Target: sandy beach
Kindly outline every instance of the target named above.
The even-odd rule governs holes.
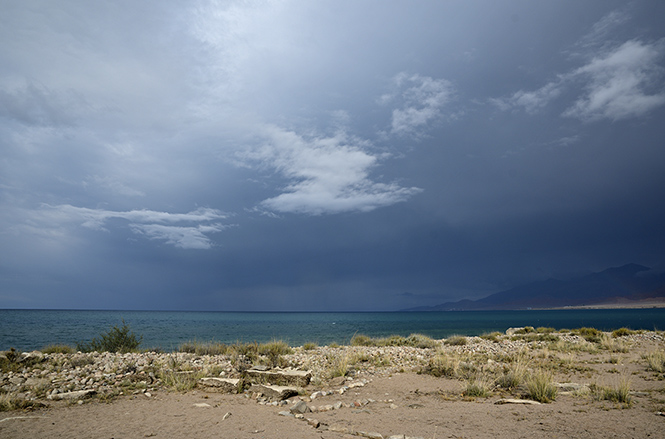
[[[296,348],[278,358],[281,369],[271,369],[258,356],[253,365],[238,356],[189,353],[83,354],[48,354],[29,367],[2,373],[2,398],[17,398],[34,403],[33,407],[0,412],[0,437],[7,438],[175,438],[351,438],[355,437],[384,438],[483,438],[556,437],[566,438],[661,437],[665,427],[665,389],[662,357],[665,341],[661,332],[579,334],[510,330],[508,334],[490,334],[484,337],[461,337],[434,341],[430,347],[398,346],[313,346]],[[309,371],[307,384],[285,399],[270,395],[259,386],[244,382],[240,393],[226,393],[200,386],[200,376],[248,380],[247,370],[259,363],[264,363],[258,370]],[[542,371],[552,379],[547,383],[555,388],[549,402],[538,403],[532,379]],[[167,376],[189,377],[198,381],[190,388],[179,391]]]

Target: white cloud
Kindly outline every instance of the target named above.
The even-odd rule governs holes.
[[[259,163],[263,168],[272,168],[292,182],[284,188],[284,193],[261,202],[261,206],[272,211],[310,214],[315,215],[353,211],[368,211],[403,201],[422,190],[415,188],[405,188],[393,183],[387,184],[374,182],[369,177],[369,170],[376,165],[379,157],[366,152],[367,142],[348,136],[343,131],[331,137],[313,137],[307,139],[294,132],[272,126],[265,129],[266,140],[263,146],[253,151],[243,153],[239,158],[245,162]]]
[[[134,233],[143,234],[152,239],[159,239],[180,248],[193,249],[204,249],[211,248],[212,244],[207,234],[223,231],[227,226],[214,222],[229,217],[216,209],[202,208],[186,213],[172,213],[147,210],[116,211],[85,208],[68,205],[49,206],[45,205],[43,209],[31,212],[27,224],[30,229],[22,229],[29,232],[35,228],[52,230],[62,234],[65,226],[69,224],[78,224],[89,229],[101,231],[108,231],[106,227],[109,220],[114,219],[123,219],[129,222],[129,227]],[[194,225],[173,226],[178,223],[194,223]]]
[[[490,101],[503,111],[516,107],[522,107],[528,113],[533,114],[548,104],[560,94],[562,89],[562,83],[558,81],[549,83],[535,91],[525,91],[521,90],[506,98],[491,99]]]
[[[134,232],[144,234],[151,239],[163,240],[167,243],[183,249],[207,249],[211,248],[212,244],[206,233],[221,232],[225,227],[219,224],[207,225],[199,225],[195,227],[169,226],[158,224],[131,224],[130,227]]]
[[[416,130],[443,116],[441,110],[452,98],[454,89],[452,84],[444,79],[436,79],[416,74],[410,75],[401,72],[393,79],[399,88],[407,87],[398,95],[403,101],[403,107],[393,110],[391,128],[391,133],[401,135],[414,134]],[[397,95],[384,95],[380,97],[379,103],[386,103],[392,100]]]
[[[616,120],[642,116],[665,103],[665,92],[662,85],[662,68],[657,64],[663,53],[663,43],[647,44],[634,40],[626,42],[619,47],[601,56],[595,58],[585,65],[575,71],[575,75],[583,78],[588,81],[585,95],[581,97],[568,109],[564,112],[564,116],[593,120],[605,118]],[[656,84],[657,93],[650,94],[644,90]]]
[[[577,82],[583,84],[583,91],[573,104],[563,112],[562,116],[588,120],[610,119],[617,120],[642,116],[665,103],[665,93],[662,82],[663,70],[657,63],[663,56],[663,42],[649,44],[634,40],[630,40],[593,58],[583,66],[565,74],[535,91],[527,91],[521,90],[506,98],[491,99],[490,101],[503,111],[521,107],[530,114],[534,114],[560,96],[565,89],[572,89]],[[655,90],[649,94],[648,89]]]

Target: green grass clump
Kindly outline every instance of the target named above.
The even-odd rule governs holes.
[[[309,342],[307,343],[306,343],[302,346],[303,350],[307,351],[314,350],[318,347],[318,344],[313,342]]]
[[[488,397],[491,392],[491,387],[490,380],[484,376],[479,375],[473,377],[468,380],[463,394],[468,397]]]
[[[572,332],[578,334],[585,339],[590,342],[595,343],[599,343],[601,340],[602,332],[594,328],[582,327],[577,330]]]
[[[0,394],[0,412],[7,411],[19,410],[23,410],[30,409],[36,407],[43,407],[43,404],[35,401],[28,400],[21,398],[8,394]]]
[[[420,372],[437,377],[446,377],[453,378],[458,376],[460,362],[458,358],[442,354],[440,354],[430,360],[428,364]]]
[[[467,337],[458,335],[456,336],[452,336],[447,338],[444,342],[445,344],[455,346],[460,346],[465,345],[469,342],[468,341]]]
[[[655,351],[647,354],[643,358],[646,360],[648,369],[659,373],[665,373],[665,351]]]
[[[121,327],[113,326],[108,332],[100,334],[100,338],[94,338],[88,343],[77,343],[77,349],[83,352],[118,352],[122,353],[137,352],[142,340],[142,336],[138,336],[131,331],[129,326],[123,319]]]
[[[499,337],[503,334],[497,331],[493,331],[495,332],[487,333],[480,335],[480,338],[491,341],[495,343],[499,343]]]
[[[543,403],[547,403],[555,400],[557,395],[557,389],[554,384],[552,374],[540,369],[529,375],[526,382],[528,397],[536,401]]]
[[[637,332],[624,327],[622,327],[612,332],[612,337],[617,338],[635,334]]]
[[[55,353],[64,354],[72,354],[76,352],[75,348],[69,345],[59,344],[52,344],[42,348],[41,352],[45,354],[57,354]]]
[[[505,368],[503,374],[497,378],[496,383],[499,386],[506,389],[513,389],[519,387],[524,381],[527,375],[529,362],[527,357],[523,354],[520,354]]]
[[[383,338],[372,338],[366,335],[360,334],[355,334],[350,341],[350,346],[375,346],[379,347],[392,346],[409,346],[419,348],[433,348],[439,345],[438,343],[430,337],[420,334],[412,334],[407,337],[396,335]]]
[[[595,399],[600,400],[606,400],[617,403],[624,404],[629,407],[632,403],[632,398],[630,394],[630,380],[623,376],[615,385],[609,387],[605,386],[591,385],[591,391]]]
[[[213,342],[203,343],[195,341],[190,341],[181,344],[178,348],[178,352],[187,353],[194,353],[198,355],[225,355],[229,351],[229,347],[223,343]]]

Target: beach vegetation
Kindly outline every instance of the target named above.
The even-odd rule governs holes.
[[[599,344],[601,349],[604,349],[614,353],[620,352],[621,353],[628,353],[628,348],[626,344],[623,340],[618,340],[614,337],[604,333],[600,337]]]
[[[427,365],[422,368],[420,372],[437,377],[441,377],[456,378],[458,375],[460,363],[459,357],[447,355],[441,353],[430,359]]]
[[[44,404],[39,402],[25,399],[11,394],[6,393],[4,394],[0,394],[0,412],[7,411],[22,410],[31,409],[44,406]]]
[[[661,351],[657,350],[649,353],[643,356],[646,361],[648,369],[655,372],[660,373],[665,373],[665,351]]]
[[[613,385],[609,386],[601,386],[593,383],[590,387],[591,394],[593,395],[594,399],[611,401],[611,402],[623,404],[628,407],[632,405],[632,398],[630,394],[630,380],[624,376]]]
[[[227,354],[229,350],[229,346],[225,344],[217,342],[212,341],[207,343],[203,343],[195,341],[189,341],[181,344],[178,348],[178,352],[187,353],[193,353],[197,355],[223,355]]]
[[[494,332],[488,333],[487,333],[480,335],[480,338],[497,343],[499,342],[499,338],[502,334],[501,332],[495,331]]]
[[[12,347],[9,351],[5,351],[4,353],[0,353],[0,372],[7,372],[11,371],[15,372],[19,370],[19,365],[18,361],[20,357],[21,352]]]
[[[524,381],[528,373],[529,361],[526,355],[522,352],[516,356],[512,362],[505,366],[503,372],[496,380],[496,385],[509,390],[519,387]]]
[[[455,346],[460,346],[468,344],[468,341],[467,337],[459,335],[455,335],[449,337],[445,339],[444,343],[448,345]]]
[[[531,326],[526,326],[521,328],[520,328],[515,331],[514,334],[520,335],[532,333],[536,332],[535,328]]]
[[[308,351],[314,350],[318,347],[317,343],[311,342],[307,342],[309,343],[306,343],[302,346],[303,350]]]
[[[137,352],[142,340],[142,336],[138,336],[132,331],[127,323],[123,320],[121,326],[113,326],[108,332],[100,334],[99,338],[95,337],[88,343],[77,343],[77,350],[84,352],[117,352],[122,353]]]
[[[346,355],[327,355],[327,361],[326,378],[330,379],[347,375],[349,371],[349,357]]]
[[[542,369],[538,369],[528,375],[526,382],[527,394],[528,397],[536,401],[543,403],[547,403],[555,400],[557,395],[557,389],[553,381],[553,375],[549,372]]]
[[[623,337],[635,334],[637,332],[632,330],[625,327],[623,327],[612,331],[612,337],[616,338]]]
[[[600,343],[603,332],[595,328],[583,327],[576,330],[571,331],[571,333],[578,335],[582,337],[589,342],[594,343]]]
[[[491,381],[486,375],[478,374],[468,378],[463,395],[469,397],[480,397],[484,398],[489,396],[491,392]]]
[[[72,354],[76,352],[75,347],[69,345],[63,344],[52,344],[48,345],[41,349],[41,352],[45,354]]]
[[[350,341],[350,346],[373,346],[377,347],[396,346],[407,346],[424,349],[430,348],[434,348],[438,346],[438,342],[428,336],[420,334],[412,334],[407,337],[396,335],[383,338],[372,338],[363,334],[355,334]]]

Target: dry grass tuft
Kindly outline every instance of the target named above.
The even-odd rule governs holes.
[[[557,395],[557,389],[554,384],[552,374],[542,369],[538,369],[530,374],[526,381],[528,397],[538,402],[547,403],[555,400]]]

